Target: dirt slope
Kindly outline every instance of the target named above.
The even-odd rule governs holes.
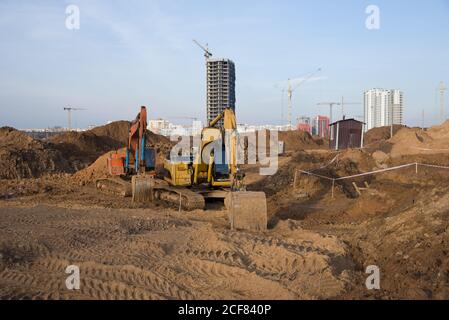
[[[298,151],[306,149],[313,149],[325,148],[329,147],[326,145],[324,140],[320,139],[314,139],[309,133],[298,130],[294,130],[292,131],[280,131],[278,137],[279,141],[284,141],[286,151]]]
[[[80,169],[84,168],[90,165],[105,153],[127,147],[130,122],[126,121],[117,121],[106,125],[94,128],[84,132],[69,132],[63,133],[52,138],[51,141],[62,154],[71,161],[80,163]],[[146,133],[146,146],[155,147],[159,157],[165,157],[171,148],[171,143],[168,138],[153,133],[147,130]]]
[[[65,132],[51,138],[49,143],[31,138],[26,134],[13,128],[6,127],[0,128],[0,179],[36,178],[46,174],[61,173],[73,173],[87,167],[106,152],[126,147],[130,123],[126,121],[119,121],[83,132]],[[172,144],[168,138],[146,131],[147,146],[156,147],[159,162],[169,154]]]
[[[391,135],[391,127],[389,126],[383,126],[385,127],[380,127],[371,129],[367,131],[364,135],[364,144],[365,146],[390,139]],[[394,125],[393,128],[393,134],[396,134],[400,129],[404,127],[405,126],[399,125]]]
[[[0,129],[0,179],[15,179],[37,177],[47,173],[66,172],[74,171],[74,167],[63,157],[61,153],[50,144],[44,143],[33,139],[24,133],[12,128],[4,127]]]

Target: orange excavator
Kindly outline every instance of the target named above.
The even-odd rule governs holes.
[[[121,152],[112,153],[108,159],[108,170],[111,177],[97,180],[96,185],[98,189],[105,190],[125,196],[129,196],[133,195],[133,189],[136,179],[141,179],[144,181],[148,178],[154,178],[155,174],[156,156],[156,152],[154,148],[148,147],[146,145],[147,111],[146,107],[142,106],[137,116],[131,123],[128,139],[127,147],[125,153]],[[134,199],[137,201],[146,199]],[[129,182],[131,177],[131,185]]]

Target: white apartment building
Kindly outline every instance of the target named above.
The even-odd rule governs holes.
[[[403,124],[403,95],[402,91],[394,89],[389,90],[381,89],[372,89],[364,92],[364,121],[366,124],[365,129],[366,131],[376,127],[389,126],[392,124]]]
[[[160,119],[153,119],[149,120],[148,124],[147,129],[157,134],[161,134],[162,131],[168,129],[170,125],[171,124],[167,121],[163,119],[159,118]]]

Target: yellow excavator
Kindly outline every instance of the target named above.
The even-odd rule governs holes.
[[[244,175],[238,167],[237,156],[238,138],[236,117],[232,109],[227,108],[213,120],[202,130],[200,142],[195,151],[191,153],[189,158],[181,157],[184,161],[179,161],[172,159],[165,159],[164,166],[166,173],[164,179],[170,186],[189,190],[197,196],[199,195],[204,199],[223,199],[225,205],[228,210],[231,228],[253,230],[265,230],[267,226],[267,211],[266,198],[263,192],[248,192],[243,182]]]
[[[206,199],[222,199],[228,212],[231,229],[251,230],[258,231],[267,229],[267,207],[265,194],[261,192],[248,192],[243,182],[244,174],[240,171],[237,161],[238,138],[236,117],[232,109],[227,108],[213,120],[202,130],[199,143],[189,150],[188,154],[174,155],[164,161],[164,172],[163,177],[156,177],[152,169],[155,165],[154,161],[155,157],[151,155],[151,169],[145,170],[132,170],[131,175],[132,197],[134,202],[150,202],[155,201],[169,203],[185,210],[205,209]],[[140,132],[136,139],[136,150],[129,151],[124,159],[125,167],[128,162],[128,154],[135,154],[135,168],[139,168],[139,163],[147,163],[149,158],[146,154],[150,153],[145,147],[144,135]],[[134,123],[146,123],[146,111],[143,107]],[[130,132],[130,137],[135,136],[139,131]]]

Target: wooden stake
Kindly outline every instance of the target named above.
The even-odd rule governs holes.
[[[296,191],[297,181],[297,173],[298,173],[296,169],[295,171],[294,178],[293,187]]]
[[[332,199],[334,199],[334,191],[335,183],[335,179],[333,179],[332,182]]]
[[[359,195],[360,197],[362,194],[359,188],[355,182],[352,183],[356,191]]]

